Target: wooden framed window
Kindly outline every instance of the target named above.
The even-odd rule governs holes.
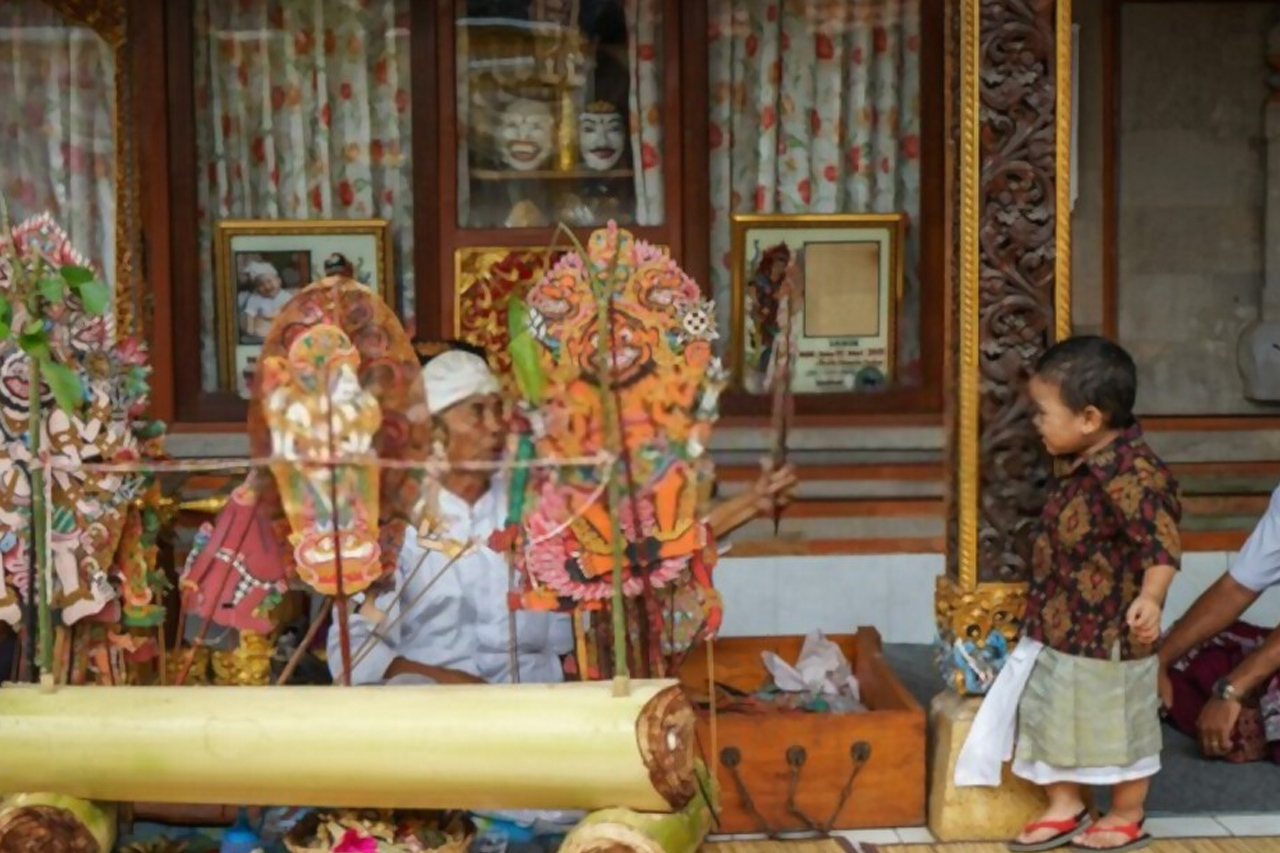
[[[183,422],[243,422],[247,407],[233,376],[220,375],[224,324],[236,322],[224,307],[253,283],[244,281],[240,266],[215,263],[219,223],[230,220],[351,221],[384,220],[390,223],[391,271],[396,307],[411,329],[415,312],[414,144],[412,22],[409,0],[371,0],[357,5],[339,0],[260,0],[227,4],[217,0],[183,0],[166,5],[171,160],[172,268],[176,418]],[[288,277],[320,278],[320,263],[310,263],[304,274],[285,266],[277,270],[286,290],[307,284]]]
[[[447,0],[441,2],[310,0],[179,0],[161,5],[131,0],[162,19],[167,93],[162,111],[153,93],[140,92],[168,127],[164,156],[143,165],[144,183],[160,182],[168,192],[145,212],[149,237],[168,238],[149,252],[157,311],[157,359],[172,355],[173,418],[181,429],[240,428],[247,406],[216,378],[218,321],[211,237],[222,219],[386,219],[391,222],[397,309],[419,337],[438,339],[474,333],[477,312],[491,311],[503,294],[492,287],[538,274],[557,221],[569,224],[580,239],[609,218],[665,248],[727,309],[729,216],[747,212],[826,213],[905,212],[909,220],[897,372],[887,388],[870,393],[798,395],[798,413],[846,420],[855,415],[934,417],[940,412],[945,316],[943,0],[805,0],[799,4],[761,0]],[[757,419],[769,412],[768,396],[734,392],[724,398],[725,413]],[[159,145],[143,124],[143,147]],[[154,272],[167,259],[163,282]]]
[[[483,293],[491,264],[497,263],[524,277],[538,274],[558,222],[568,224],[580,240],[612,218],[641,238],[680,253],[686,194],[681,150],[680,32],[682,4],[674,0],[517,0],[445,0],[437,17],[438,210],[433,226],[438,233],[437,287],[420,290],[421,304],[432,304],[438,319],[429,328],[440,336],[468,335],[483,318],[461,314],[472,303],[487,311],[493,302]]]
[[[684,126],[690,175],[701,175],[689,207],[688,264],[716,300],[722,330],[738,319],[731,314],[733,266],[744,261],[731,254],[731,218],[736,214],[905,214],[907,222],[902,298],[897,306],[896,367],[882,391],[795,395],[798,415],[928,414],[940,412],[945,319],[944,238],[946,148],[944,132],[944,10],[942,0],[886,0],[872,4],[850,0],[805,0],[786,4],[767,0],[704,0],[692,4],[684,28]],[[738,390],[722,398],[727,415],[763,416],[771,406],[769,395]]]

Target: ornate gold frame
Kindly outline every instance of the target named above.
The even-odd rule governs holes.
[[[136,260],[141,245],[140,192],[135,151],[133,96],[127,44],[127,0],[41,0],[70,21],[89,27],[112,49],[115,68],[115,115],[114,124],[116,203],[115,221],[116,263],[114,273],[116,337],[148,336],[147,319],[142,302],[142,272]]]
[[[904,293],[905,217],[901,214],[737,214],[731,218],[731,300],[728,366],[735,387],[742,387],[743,363],[745,295],[744,269],[746,236],[751,230],[761,228],[801,230],[823,228],[847,228],[851,235],[862,229],[889,229],[892,241],[889,260],[892,297],[889,307],[888,357],[889,374],[894,372],[899,334],[900,303]]]
[[[463,335],[464,301],[469,293],[486,280],[493,265],[514,253],[523,253],[532,256],[539,256],[543,264],[543,272],[547,270],[546,257],[550,250],[545,246],[469,246],[456,249],[454,253],[453,300],[453,335],[457,337]],[[558,246],[556,250],[563,250],[567,247]],[[501,319],[505,324],[505,314]]]
[[[532,256],[542,256],[543,268],[538,276],[550,269],[545,259],[549,252],[564,252],[573,251],[573,246],[561,241],[554,246],[467,246],[456,249],[454,253],[453,298],[453,333],[456,338],[463,335],[464,300],[473,289],[486,279],[492,266],[512,253],[522,253]],[[656,244],[655,248],[670,254],[669,246]],[[505,314],[500,321],[505,323]]]
[[[940,625],[972,625],[1007,622],[1012,612],[1020,613],[1025,594],[1025,583],[979,583],[980,421],[980,249],[981,97],[980,93],[982,4],[991,0],[962,0],[959,17],[960,99],[959,107],[960,141],[958,230],[959,234],[956,365],[959,373],[956,400],[957,529],[956,580],[944,576],[939,583],[937,609]],[[1059,340],[1071,334],[1071,280],[1070,158],[1072,19],[1071,0],[1056,0],[1054,57],[1056,84],[1055,120],[1055,335]]]
[[[378,293],[388,305],[395,306],[394,258],[389,221],[381,219],[353,220],[222,220],[217,225],[215,242],[214,293],[216,312],[215,322],[218,344],[219,386],[226,390],[232,376],[236,343],[235,290],[225,286],[226,276],[231,268],[232,241],[238,236],[371,236],[378,242],[377,267]],[[323,277],[323,272],[312,270],[313,280]]]

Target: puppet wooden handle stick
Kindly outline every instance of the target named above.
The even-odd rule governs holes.
[[[776,472],[785,465],[787,458],[787,445],[792,399],[791,388],[791,306],[794,289],[793,285],[797,267],[794,261],[788,268],[783,289],[783,297],[779,312],[779,321],[782,333],[779,347],[776,341],[772,355],[773,371],[773,403],[772,422],[774,442],[771,457],[771,470]],[[783,504],[775,495],[773,501],[774,536],[779,535]]]

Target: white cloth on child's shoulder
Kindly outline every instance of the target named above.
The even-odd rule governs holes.
[[[1043,645],[1035,640],[1024,638],[1019,641],[982,701],[956,763],[953,781],[958,788],[979,786],[998,787],[1001,783],[1003,764],[1012,759],[1017,729],[1017,712],[1020,699]]]

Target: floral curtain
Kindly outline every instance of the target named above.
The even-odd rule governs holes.
[[[214,241],[216,221],[227,219],[388,219],[392,226],[396,277],[402,317],[414,311],[409,36],[409,0],[197,0],[195,16],[195,93],[196,107],[203,382],[207,391],[217,388],[217,338],[215,328]]]
[[[115,157],[115,63],[112,49],[88,27],[69,23],[41,0],[8,0],[0,4],[0,152],[0,191],[13,224],[29,216],[49,211],[68,233],[72,243],[87,253],[108,282],[114,279],[116,194]]]
[[[918,217],[920,200],[919,0],[709,0],[710,178],[712,283],[722,328],[730,328],[730,216],[735,213],[905,213],[908,217],[904,302],[900,307],[899,363],[908,376],[919,355]]]
[[[643,226],[662,225],[664,217],[664,192],[661,153],[663,142],[661,101],[662,89],[662,60],[658,48],[661,31],[660,0],[627,0],[627,45],[631,77],[629,89],[630,130],[635,174],[636,223]]]

